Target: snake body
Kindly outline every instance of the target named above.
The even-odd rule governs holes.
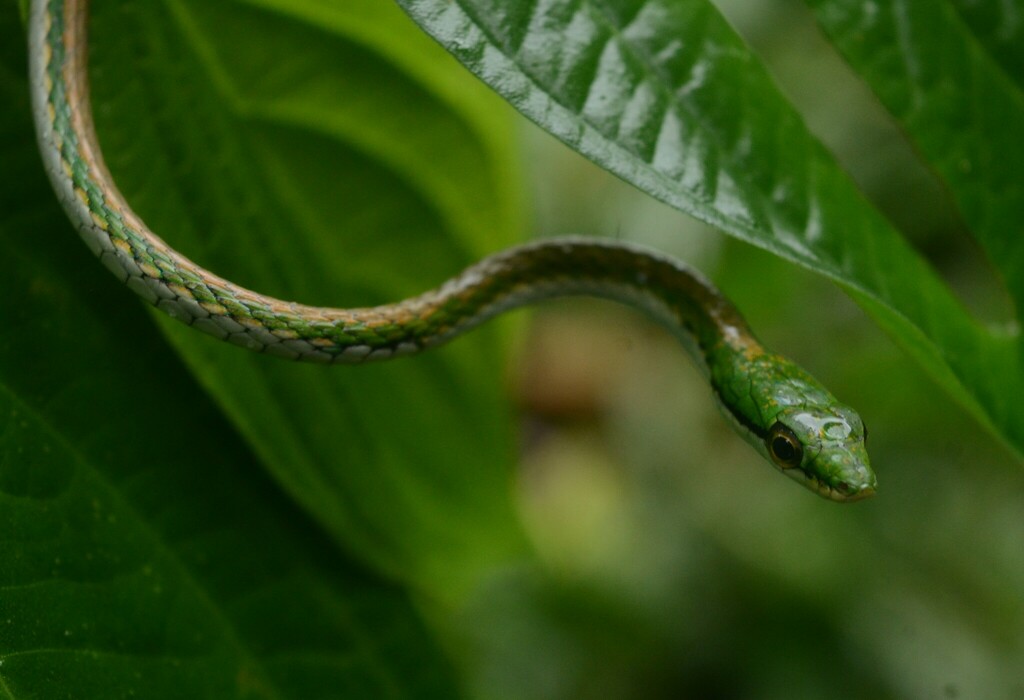
[[[734,306],[701,275],[674,260],[635,246],[583,238],[552,239],[513,248],[486,258],[430,292],[392,304],[368,308],[334,309],[281,301],[241,287],[215,275],[180,254],[150,230],[122,197],[105,165],[92,123],[87,74],[87,0],[33,0],[29,26],[30,72],[34,114],[43,160],[59,199],[87,245],[114,275],[145,300],[186,324],[244,348],[290,359],[323,363],[359,363],[412,354],[443,343],[503,311],[549,297],[584,294],[609,298],[647,311],[681,339],[705,373],[723,412],[742,436],[780,470],[822,495],[842,502],[873,494],[876,482],[864,446],[866,431],[860,417],[793,362],[764,349]]]

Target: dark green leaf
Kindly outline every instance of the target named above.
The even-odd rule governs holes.
[[[458,694],[447,665],[404,593],[353,563],[265,475],[256,458],[170,350],[141,307],[77,241],[42,172],[29,117],[22,28],[12,3],[0,7],[0,161],[9,175],[0,189],[0,320],[0,694],[1,698],[224,698],[452,697]]]
[[[979,42],[1001,66],[1007,78],[1016,82],[1020,86],[1024,86],[1024,9],[1017,0],[953,0],[953,5]]]
[[[967,224],[1001,274],[1018,309],[1024,306],[1024,239],[1021,218],[1024,213],[1024,160],[1006,155],[1024,152],[1024,93],[980,46],[950,4],[889,0],[867,3],[844,0],[810,0],[818,20],[853,67],[866,80],[908,134],[934,171],[944,180]]]
[[[516,228],[515,203],[507,194],[512,158],[500,132],[507,120],[488,116],[495,99],[463,72],[391,5],[366,0],[328,5],[311,1],[215,3],[189,0],[163,4],[98,4],[93,8],[92,75],[97,126],[110,166],[124,193],[155,231],[210,270],[264,293],[313,304],[360,306],[392,301],[432,287],[485,253],[510,241]],[[165,327],[187,361],[279,482],[341,542],[391,576],[414,581],[439,595],[452,596],[489,566],[519,555],[523,544],[508,499],[512,422],[501,398],[502,344],[494,327],[423,359],[362,367],[305,366],[247,353],[168,322]]]

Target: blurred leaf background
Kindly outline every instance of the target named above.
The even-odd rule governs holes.
[[[177,1],[142,7],[94,3],[94,88],[101,139],[123,190],[159,233],[222,274],[265,291],[317,303],[371,304],[417,291],[483,254],[523,237],[571,232],[612,236],[657,246],[705,270],[734,299],[769,346],[799,361],[865,416],[881,487],[878,497],[846,508],[812,497],[766,467],[720,418],[703,381],[668,335],[628,309],[584,300],[557,302],[416,360],[359,368],[298,367],[221,345],[159,319],[157,327],[76,242],[48,192],[32,152],[15,4],[4,5],[4,158],[9,174],[0,245],[20,272],[3,280],[0,382],[13,408],[2,436],[3,560],[0,605],[0,691],[11,697],[188,697],[763,698],[1024,698],[1024,482],[1019,463],[830,282],[700,224],[614,178],[520,118],[441,51],[389,3],[263,0],[228,4]],[[950,197],[879,103],[823,37],[807,7],[794,0],[717,3],[821,139],[879,209],[921,251],[978,319],[1003,328],[1014,320],[1013,307]],[[990,21],[982,1],[960,7],[1003,44],[998,59],[1018,67],[1009,19]]]

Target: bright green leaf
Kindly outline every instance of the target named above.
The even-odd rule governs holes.
[[[752,53],[707,0],[398,0],[412,17],[461,61],[531,119],[589,158],[654,196],[737,237],[818,272],[838,282],[949,391],[1018,450],[1024,449],[1024,426],[1016,400],[1024,386],[1018,366],[1016,334],[995,334],[971,317],[938,276],[865,199],[805,126]],[[970,157],[978,169],[988,163]],[[1017,235],[1006,229],[1003,242]],[[997,169],[993,180],[1005,182]],[[933,3],[920,3],[924,13]]]

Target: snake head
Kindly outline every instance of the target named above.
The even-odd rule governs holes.
[[[785,474],[821,496],[840,502],[855,501],[872,495],[878,485],[865,446],[867,430],[857,412],[840,402],[820,383],[794,363],[779,355],[764,352],[759,346],[744,351],[722,345],[709,361],[711,380],[725,414],[749,442]]]
[[[865,448],[866,429],[859,415],[852,409],[832,400],[826,405],[800,405],[787,407],[778,413],[765,439],[765,447],[771,460],[787,475],[819,494],[834,501],[851,502],[870,496],[875,492],[877,482]]]

